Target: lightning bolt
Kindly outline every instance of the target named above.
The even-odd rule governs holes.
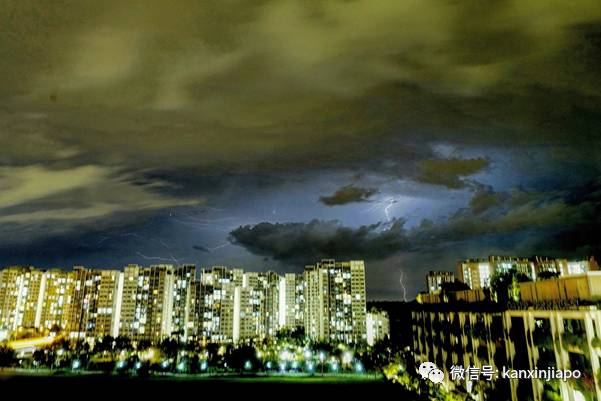
[[[224,243],[222,244],[211,248],[207,248],[210,249],[208,250],[212,252],[218,249],[219,249],[223,248],[232,244],[228,243]]]
[[[405,282],[405,275],[403,270],[401,269],[399,269],[400,273],[399,283],[400,283],[402,289],[402,293],[404,302],[407,302],[407,292]]]
[[[391,218],[390,211],[393,206],[401,200],[401,197],[395,196],[391,196],[376,202],[371,206],[363,211],[366,212],[372,212],[380,210],[384,213],[387,221],[390,222]]]
[[[147,260],[151,260],[168,261],[176,261],[176,263],[178,263],[176,258],[173,257],[173,255],[171,255],[171,258],[167,258],[155,256],[149,256],[145,255],[138,251],[136,253],[141,257]]]
[[[384,208],[384,212],[386,216],[388,223],[390,220],[390,216],[389,211],[390,209],[396,202],[397,201],[390,197],[388,205],[385,207]]]
[[[174,256],[171,252],[171,248],[163,240],[154,238],[147,238],[140,235],[134,232],[128,232],[120,235],[123,237],[127,237],[129,236],[137,238],[141,240],[149,241],[154,241],[158,243],[169,251],[169,257],[152,256],[148,256],[139,251],[135,253],[144,259],[149,260],[153,260],[173,262],[176,264],[180,264],[180,260]]]
[[[198,230],[208,229],[230,233],[229,232],[237,226],[233,223],[238,219],[234,216],[229,216],[210,218],[212,217],[199,217],[190,211],[189,213],[181,213],[177,216],[171,218],[171,220],[191,228]],[[225,209],[208,208],[210,211],[219,212],[225,212]],[[183,218],[179,218],[180,214]]]

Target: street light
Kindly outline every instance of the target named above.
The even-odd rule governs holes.
[[[324,352],[323,351],[319,353],[319,357],[321,368],[321,373],[323,376],[324,372],[324,364],[326,356]]]

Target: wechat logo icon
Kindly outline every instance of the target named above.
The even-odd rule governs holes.
[[[437,367],[435,363],[429,362],[423,362],[419,367],[418,371],[422,378],[423,379],[427,379],[436,384],[442,383],[444,380],[444,372]]]

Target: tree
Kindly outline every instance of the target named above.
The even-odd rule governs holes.
[[[244,345],[230,350],[226,356],[226,362],[228,363],[228,367],[241,371],[244,369],[255,369],[258,367],[259,363],[256,356],[256,351],[254,347],[248,345]],[[248,361],[251,365],[246,365]]]
[[[96,343],[94,350],[96,352],[112,352],[113,350],[114,342],[114,338],[111,336],[104,336],[100,342]]]
[[[547,271],[542,271],[537,275],[537,279],[539,280],[543,280],[555,278],[559,277],[559,272]]]
[[[456,279],[452,282],[446,282],[441,284],[441,291],[444,292],[455,292],[460,291],[469,290],[470,288],[466,283],[462,282],[457,279]]]
[[[514,269],[510,270],[505,272],[500,272],[493,275],[490,281],[490,285],[493,293],[493,299],[500,304],[505,305],[511,300],[517,301],[519,298],[519,290],[518,283],[523,282],[532,281],[525,273],[518,272]]]
[[[133,347],[130,338],[129,338],[125,336],[117,336],[115,340],[115,349],[119,351],[129,351],[133,350]]]
[[[220,357],[219,356],[219,350],[220,346],[218,344],[214,343],[209,343],[206,347],[206,351],[208,355],[207,359],[210,364],[213,365],[217,364],[218,361]]]
[[[152,346],[152,343],[148,340],[141,340],[137,343],[136,350],[139,351],[146,350]]]
[[[177,355],[179,348],[180,344],[177,340],[168,338],[168,339],[163,340],[160,345],[161,350],[167,357],[171,358],[175,358]]]
[[[15,353],[13,349],[7,345],[0,345],[0,367],[11,367],[15,363],[16,359]]]

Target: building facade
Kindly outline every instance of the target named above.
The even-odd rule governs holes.
[[[417,362],[432,361],[445,372],[447,386],[471,393],[474,398],[484,401],[491,394],[501,395],[500,399],[541,401],[552,400],[578,401],[585,400],[601,400],[601,311],[596,304],[601,294],[601,272],[591,271],[583,274],[559,276],[555,278],[519,283],[520,300],[503,306],[477,297],[443,299],[430,297],[429,302],[414,305],[412,313],[413,347]],[[481,369],[489,367],[498,372],[510,369],[518,372],[567,370],[580,372],[581,377],[567,380],[530,377],[498,377],[491,381],[478,380],[452,381],[452,370],[458,366],[465,368],[472,366]]]
[[[390,322],[388,314],[386,311],[372,310],[366,314],[366,340],[368,345],[373,345],[380,341],[390,338]]]
[[[30,267],[11,267],[0,271],[0,335],[13,338],[28,330],[37,332],[41,335],[59,335],[75,340],[93,341],[108,336],[123,336],[135,341],[147,341],[155,343],[167,338],[208,342],[249,342],[273,338],[283,329],[293,330],[302,329],[312,338],[323,341],[352,343],[367,341],[365,285],[365,269],[363,261],[345,261],[324,260],[314,266],[308,266],[303,274],[288,273],[282,276],[274,272],[245,272],[241,269],[218,266],[202,270],[198,278],[195,265],[178,265],[162,264],[146,267],[133,264],[125,266],[123,270],[107,269],[92,269],[77,265],[70,272],[59,269],[41,270]]]
[[[429,293],[435,293],[441,291],[443,284],[448,283],[453,283],[455,280],[455,276],[452,272],[444,271],[429,271],[426,277],[426,288]]]
[[[124,268],[123,290],[122,294],[119,330],[119,335],[125,336],[137,341],[143,340],[154,341],[170,336],[172,332],[173,301],[174,269],[173,265],[153,265],[149,267],[143,267],[136,265],[129,265]]]
[[[30,329],[36,327],[36,319],[39,319],[38,312],[40,303],[43,299],[44,273],[29,267],[24,267],[14,266],[0,271],[0,330],[5,331],[13,331]]]
[[[203,269],[201,276],[201,315],[198,323],[200,330],[200,336],[203,341],[210,342],[222,342],[233,341],[234,337],[234,317],[235,295],[236,288],[242,287],[243,279],[243,273],[242,269],[230,269],[226,267],[218,266],[211,269]]]
[[[306,333],[312,338],[325,341],[353,343],[367,341],[366,325],[365,267],[363,261],[338,262],[331,259],[326,259],[315,265],[305,267],[305,304],[304,317]]]
[[[70,310],[69,337],[74,338],[101,338],[107,336],[117,336],[120,317],[120,303],[119,294],[123,284],[122,273],[116,270],[87,269],[83,267],[75,267],[73,271],[74,280],[72,292],[73,301]]]
[[[495,274],[513,271],[517,272],[533,280],[537,279],[539,275],[554,276],[566,276],[585,273],[591,271],[596,271],[600,269],[594,258],[586,260],[572,260],[552,258],[537,256],[530,258],[507,256],[499,256],[493,255],[485,259],[470,259],[458,262],[456,267],[457,279],[465,283],[472,289],[482,289],[490,286],[490,281]]]

